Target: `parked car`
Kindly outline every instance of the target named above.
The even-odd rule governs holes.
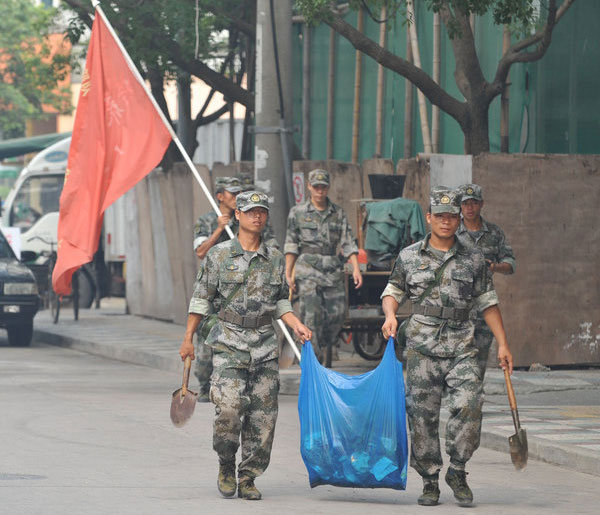
[[[0,230],[0,326],[7,330],[9,346],[30,346],[33,332],[33,319],[39,308],[40,299],[35,278],[31,270],[18,260],[6,239]]]

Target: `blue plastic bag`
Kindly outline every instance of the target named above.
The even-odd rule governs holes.
[[[378,367],[370,372],[356,376],[348,376],[320,366],[309,341],[303,347],[301,365],[301,378],[298,404],[301,432],[301,454],[308,472],[311,487],[327,484],[348,487],[405,489],[407,470],[407,444],[404,383],[401,363],[396,359],[393,340],[389,339],[383,358]]]

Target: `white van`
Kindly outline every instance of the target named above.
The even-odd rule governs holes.
[[[0,224],[4,227],[15,227],[20,229],[20,249],[22,254],[29,252],[38,256],[44,251],[56,250],[55,244],[53,249],[42,240],[57,243],[57,233],[59,201],[63,186],[71,138],[69,137],[54,144],[37,154],[21,172],[14,186],[4,202]],[[125,294],[116,290],[110,286],[111,276],[115,275],[116,283],[123,286],[122,275],[125,258],[123,226],[124,222],[124,205],[118,201],[105,212],[105,222],[103,246],[107,268],[99,272],[99,283],[102,294]],[[80,307],[89,307],[94,299],[95,293],[94,269],[90,266],[84,266],[80,278]]]

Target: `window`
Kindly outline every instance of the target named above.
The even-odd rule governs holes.
[[[14,254],[9,244],[5,238],[1,231],[0,232],[0,258],[14,258]]]
[[[26,179],[22,184],[13,202],[9,218],[10,226],[19,227],[23,233],[32,227],[34,223],[44,215],[48,213],[59,211],[59,199],[63,187],[64,177],[63,173],[58,175],[36,176]]]

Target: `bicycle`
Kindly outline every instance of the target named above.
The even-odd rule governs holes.
[[[51,240],[47,240],[40,236],[34,236],[27,241],[38,239],[50,247],[50,251],[42,251],[41,255],[47,257],[47,286],[46,291],[47,305],[50,310],[52,320],[54,324],[58,323],[61,305],[61,299],[52,286],[52,277],[57,258],[57,253],[55,249],[56,243]],[[62,298],[70,298],[73,306],[74,316],[74,320],[77,321],[79,313],[79,271],[77,270],[72,277],[72,291],[71,295]]]

